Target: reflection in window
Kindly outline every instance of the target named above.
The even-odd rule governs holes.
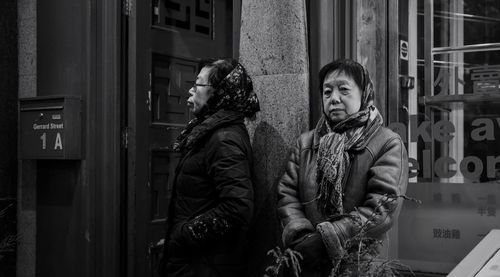
[[[487,43],[495,43],[500,42],[500,29],[498,28],[500,21],[500,2],[496,0],[460,1],[434,0],[434,20],[435,30],[440,32],[434,32],[434,47],[460,46]],[[421,13],[423,16],[423,8]],[[462,35],[463,39],[459,39]]]
[[[418,131],[416,140],[410,142],[410,158],[413,155],[418,164],[417,182],[469,183],[480,183],[496,181],[500,176],[500,150],[495,140],[500,137],[500,109],[496,108],[500,100],[500,1],[434,1],[434,43],[432,50],[433,56],[433,91],[426,91],[424,75],[426,64],[424,60],[424,14],[423,1],[419,1],[419,27],[418,75],[417,80],[420,103],[414,124],[420,127],[424,126],[427,134],[422,133],[423,128],[413,128]],[[484,43],[493,43],[485,48]]]
[[[405,130],[402,137],[406,138],[411,170],[407,195],[422,200],[421,204],[405,203],[399,218],[398,243],[398,257],[417,271],[448,273],[459,263],[490,230],[500,228],[497,215],[500,192],[500,105],[500,1],[472,0],[445,1],[441,0],[418,0],[416,24],[409,24],[410,34],[417,37],[416,61],[410,59],[409,64],[416,73],[415,90],[407,92],[409,121],[398,126]]]

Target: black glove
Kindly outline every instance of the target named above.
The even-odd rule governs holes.
[[[166,248],[167,246],[167,256],[170,257],[184,258],[190,255],[190,243],[191,241],[187,229],[185,221],[184,223],[179,223],[174,226],[171,233],[170,238],[167,243]]]
[[[301,262],[301,266],[316,268],[326,264],[330,261],[324,244],[321,236],[319,232],[316,231],[303,237],[301,241],[295,245],[294,250],[299,252],[303,258]]]

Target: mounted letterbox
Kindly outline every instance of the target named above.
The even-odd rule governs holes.
[[[81,105],[81,98],[73,96],[49,96],[45,97],[24,98],[20,100],[20,135],[21,159],[81,159],[82,153],[82,141],[81,130],[82,126]]]

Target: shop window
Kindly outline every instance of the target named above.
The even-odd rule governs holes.
[[[410,160],[410,182],[407,194],[420,200],[421,204],[406,201],[399,222],[398,256],[415,270],[422,271],[448,273],[492,229],[500,228],[499,212],[500,190],[500,2],[491,0],[463,0],[459,1],[429,0],[418,0],[414,10],[409,9],[409,13],[417,13],[415,24],[409,24],[416,36],[417,54],[410,64],[414,64],[417,73],[415,91],[408,93],[408,122],[402,136],[406,139]]]

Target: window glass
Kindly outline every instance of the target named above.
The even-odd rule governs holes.
[[[399,258],[414,269],[420,271],[449,273],[491,229],[499,229],[500,175],[500,1],[472,0],[457,1],[431,0],[419,0],[413,11],[410,6],[409,13],[417,13],[416,24],[408,24],[409,28],[415,28],[418,55],[408,63],[416,66],[416,90],[408,93],[409,114],[405,132],[400,132],[406,141],[410,160],[410,180],[407,195],[421,201],[421,205],[407,200],[399,219],[399,237],[398,252]],[[426,37],[427,20],[433,20],[433,38],[429,41]],[[433,11],[425,9],[425,5],[432,5]],[[432,58],[426,58],[425,53],[431,53]]]
[[[500,1],[494,0],[480,0],[474,1],[468,0],[462,1],[434,0],[434,30],[439,31],[434,33],[434,47],[447,47],[500,42],[500,30],[499,26],[500,20]],[[463,39],[459,38],[463,35]]]

